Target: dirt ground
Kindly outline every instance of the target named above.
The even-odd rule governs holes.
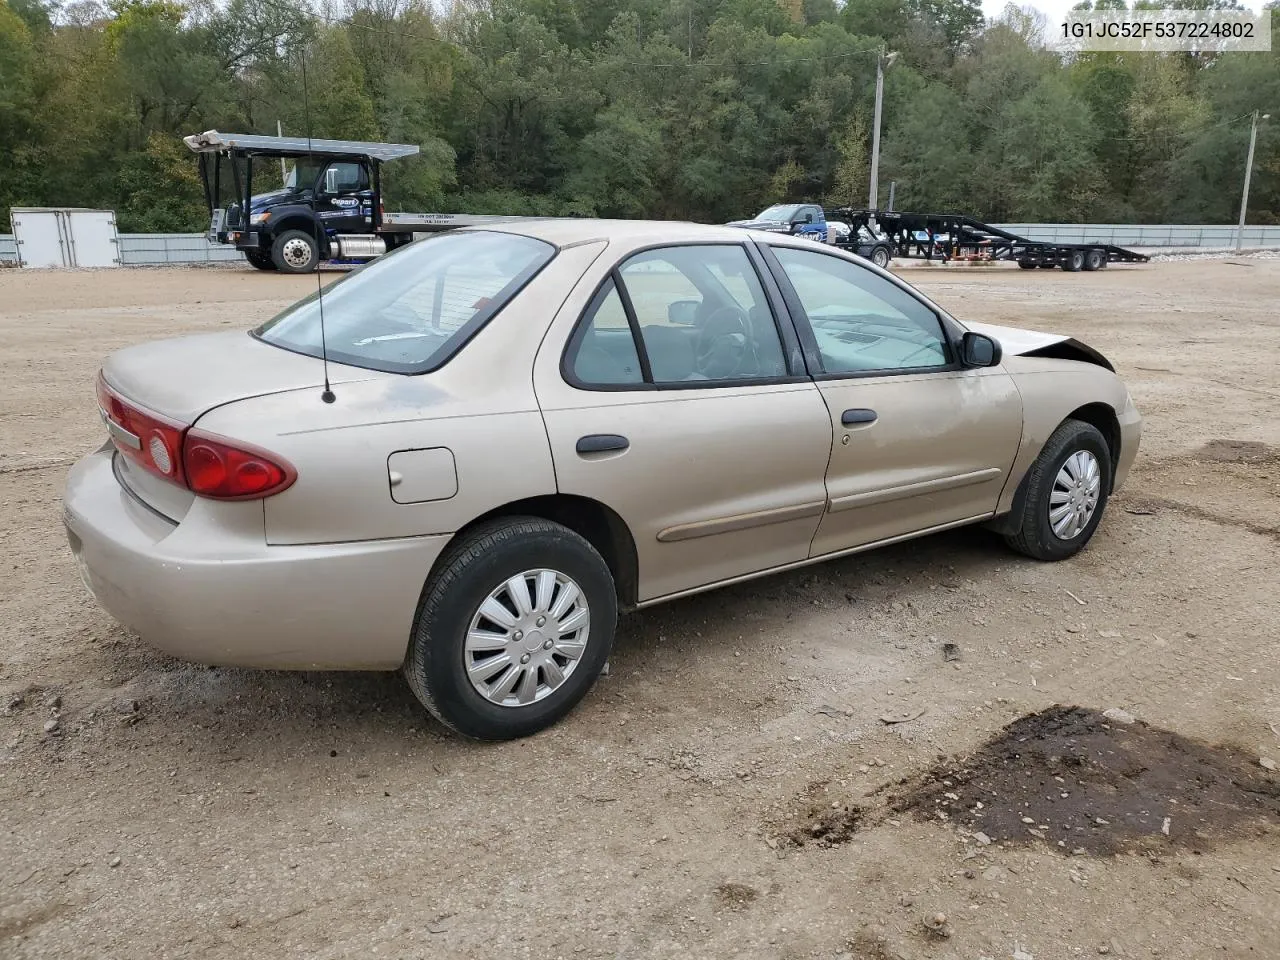
[[[104,354],[138,340],[255,323],[308,291],[314,280],[219,268],[0,273],[0,957],[676,958],[1024,960],[1097,956],[1274,960],[1280,956],[1280,823],[1275,816],[1275,778],[1257,763],[1280,752],[1280,260],[1163,262],[1083,274],[993,269],[903,269],[904,275],[961,317],[1073,333],[1108,354],[1130,385],[1147,427],[1136,469],[1085,553],[1057,566],[1019,559],[982,531],[958,531],[673,603],[623,620],[611,670],[568,721],[529,741],[483,746],[449,737],[423,713],[398,675],[271,673],[195,667],[152,653],[109,619],[83,591],[64,539],[59,499],[67,465],[102,441],[91,380]],[[1056,704],[1128,711],[1141,722],[1126,742],[1130,761],[1088,781],[1089,797],[1155,780],[1131,810],[1142,843],[1059,843],[1035,789],[1013,791],[1029,812],[985,833],[979,813],[1004,802],[995,777],[1033,776],[1016,765],[1037,757],[1046,808],[1073,791],[1070,750],[1099,750],[1111,724],[1092,720],[1087,739],[1034,751],[1020,719]],[[1199,758],[1203,743],[1230,747],[1212,788],[1185,813],[1198,772],[1161,777],[1172,751]],[[1243,817],[1224,790],[1263,799]],[[918,780],[929,791],[913,804],[892,800]],[[1091,830],[1083,802],[1062,829]]]

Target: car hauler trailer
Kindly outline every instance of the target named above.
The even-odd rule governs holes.
[[[969,217],[951,214],[929,214],[842,208],[838,212],[854,230],[873,223],[892,240],[896,257],[932,260],[1005,260],[1014,262],[1024,269],[1059,267],[1070,272],[1101,269],[1112,263],[1143,263],[1149,260],[1148,256],[1112,244],[1094,243],[1060,243],[1033,241]]]
[[[382,163],[419,153],[417,145],[219,133],[213,130],[183,138],[197,157],[210,217],[209,241],[233,245],[258,269],[300,273],[314,271],[321,261],[364,262],[412,241],[415,234],[517,219],[512,217],[401,213],[385,213],[382,198]],[[254,187],[282,179],[280,187],[254,194]]]

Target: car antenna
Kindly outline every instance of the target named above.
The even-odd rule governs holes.
[[[320,243],[319,219],[316,212],[316,186],[313,182],[310,201],[313,232],[317,262],[315,268],[317,283],[317,300],[319,313],[324,386],[321,396],[323,403],[331,404],[335,402],[336,397],[330,385],[327,361],[327,349],[323,300],[323,284],[319,269]],[[301,75],[304,105],[304,120],[306,132],[308,159],[314,167],[314,157],[312,150],[311,123],[309,109],[309,99],[306,70],[306,53],[304,49],[301,64]]]

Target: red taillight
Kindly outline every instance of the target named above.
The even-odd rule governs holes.
[[[192,429],[186,434],[182,459],[187,486],[197,495],[216,499],[231,500],[263,498],[284,491],[296,478],[296,471],[288,464],[262,450]]]
[[[97,382],[97,398],[117,450],[148,471],[204,497],[227,500],[259,499],[281,492],[294,482],[297,473],[290,464],[258,448],[194,429],[145,410],[121,397],[109,387],[100,372]]]
[[[148,471],[180,485],[184,484],[181,455],[185,426],[150,412],[124,400],[109,387],[100,373],[96,385],[99,406],[106,420],[115,446],[124,455]]]

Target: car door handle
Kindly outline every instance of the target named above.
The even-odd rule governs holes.
[[[629,448],[629,440],[624,436],[608,434],[595,434],[580,437],[576,445],[576,452],[580,455],[585,455],[608,452],[623,451]]]
[[[877,413],[873,410],[862,408],[852,408],[844,411],[841,418],[842,425],[848,426],[874,423],[877,419]]]

